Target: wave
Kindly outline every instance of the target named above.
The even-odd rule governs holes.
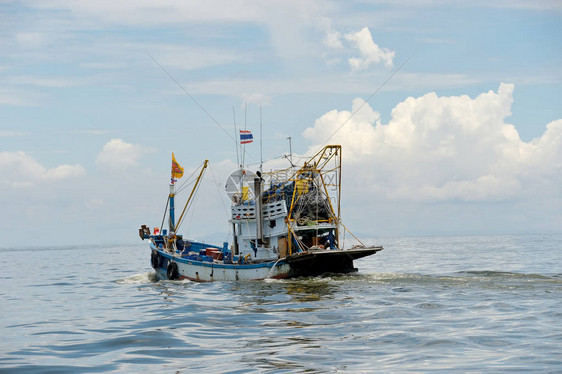
[[[460,271],[455,274],[463,275],[468,277],[473,276],[479,277],[496,278],[513,278],[535,280],[533,279],[543,280],[547,280],[559,278],[561,274],[546,275],[542,274],[530,273],[508,272],[501,271],[487,270],[470,270],[466,271]]]
[[[432,287],[464,287],[469,286],[489,288],[513,288],[554,287],[558,290],[562,284],[562,278],[561,274],[556,274],[548,275],[542,274],[509,272],[486,270],[472,270],[468,271],[463,271],[450,274],[429,274],[407,273],[378,273],[366,274],[362,277],[369,283],[383,284],[395,288],[397,292],[405,288],[408,289],[413,286]]]
[[[157,283],[158,279],[155,272],[151,271],[148,272],[139,274],[132,275],[121,279],[119,279],[115,280],[115,283],[120,284],[144,284]]]

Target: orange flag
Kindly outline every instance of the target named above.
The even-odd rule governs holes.
[[[172,178],[174,179],[178,179],[182,177],[184,172],[184,170],[175,159],[174,153],[172,153],[172,166],[171,170]]]

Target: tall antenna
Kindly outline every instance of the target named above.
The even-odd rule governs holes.
[[[237,130],[235,116],[235,109],[233,106],[233,111],[234,129],[234,133],[235,145],[236,149],[237,163],[238,167],[240,167],[239,153],[238,148],[238,139],[239,137],[237,133]]]
[[[262,108],[260,104],[260,172],[262,172],[263,160],[263,148],[262,127]]]
[[[245,102],[244,113],[244,130],[247,131],[247,102]],[[245,167],[245,148],[246,146],[244,142],[243,146],[242,159],[242,163],[244,169]]]
[[[295,167],[294,166],[292,158],[292,137],[288,137],[287,139],[289,140],[289,147],[290,151],[289,155],[289,159],[291,166],[291,167]]]

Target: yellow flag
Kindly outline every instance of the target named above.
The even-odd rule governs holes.
[[[171,170],[172,178],[177,179],[181,178],[183,176],[184,170],[175,159],[174,153],[172,153],[172,166]]]

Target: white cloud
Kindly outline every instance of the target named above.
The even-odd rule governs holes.
[[[433,92],[417,98],[411,97],[400,103],[393,110],[389,124],[380,124],[380,116],[367,104],[350,119],[351,114],[364,104],[363,99],[354,99],[352,111],[330,111],[315,121],[314,126],[305,130],[304,137],[316,143],[308,152],[316,150],[321,142],[336,132],[330,143],[342,144],[345,157],[356,177],[369,192],[380,193],[392,199],[423,201],[496,201],[518,196],[539,179],[547,185],[557,185],[562,174],[562,120],[551,122],[542,136],[529,142],[522,141],[515,127],[504,120],[511,114],[514,85],[501,83],[497,92],[489,91],[473,99],[467,96],[439,97]]]
[[[78,164],[74,165],[61,165],[57,167],[52,169],[46,170],[44,177],[47,180],[60,180],[67,179],[78,176],[81,176],[85,174],[85,169]]]
[[[96,161],[97,166],[104,169],[115,170],[122,169],[131,166],[137,165],[140,158],[143,154],[150,152],[150,150],[138,145],[127,143],[118,138],[114,138],[106,143],[98,155]]]
[[[366,69],[371,65],[383,62],[386,67],[391,68],[393,65],[393,60],[395,52],[385,48],[381,48],[374,42],[371,34],[368,28],[364,27],[360,32],[346,34],[345,38],[355,44],[355,45],[359,50],[362,56],[348,59],[353,71]]]
[[[375,126],[380,124],[380,114],[372,110],[367,103],[358,111],[359,107],[365,103],[362,99],[357,98],[353,102],[352,112],[332,110],[315,121],[314,127],[306,129],[303,134],[305,138],[316,141],[320,140],[333,144],[335,140],[346,147],[346,158],[354,158],[359,155],[370,152],[371,145],[375,140]],[[310,153],[318,147],[314,147]],[[352,113],[356,113],[352,118]]]
[[[323,17],[320,22],[320,28],[325,32],[325,36],[323,40],[324,45],[330,48],[342,48],[343,46],[341,39],[341,33],[333,29],[331,25],[331,19]]]
[[[85,169],[79,164],[73,165],[61,165],[52,169],[48,169],[32,157],[22,151],[12,152],[0,152],[0,174],[2,178],[0,185],[16,188],[26,188],[31,187],[39,183],[46,183],[59,181],[84,176],[86,173]]]
[[[347,59],[352,70],[353,71],[367,70],[370,66],[382,63],[388,68],[393,67],[393,59],[396,53],[387,48],[380,48],[373,40],[371,33],[366,26],[358,32],[348,33],[343,36],[340,32],[332,28],[331,19],[323,17],[319,23],[319,29],[324,32],[324,37],[322,41],[324,45],[333,50],[340,50],[340,55],[342,51],[349,51],[349,48],[343,49],[344,45],[341,41],[346,41],[350,43],[352,48],[358,50],[362,57],[354,57]],[[334,64],[340,60],[328,57],[327,64]]]

